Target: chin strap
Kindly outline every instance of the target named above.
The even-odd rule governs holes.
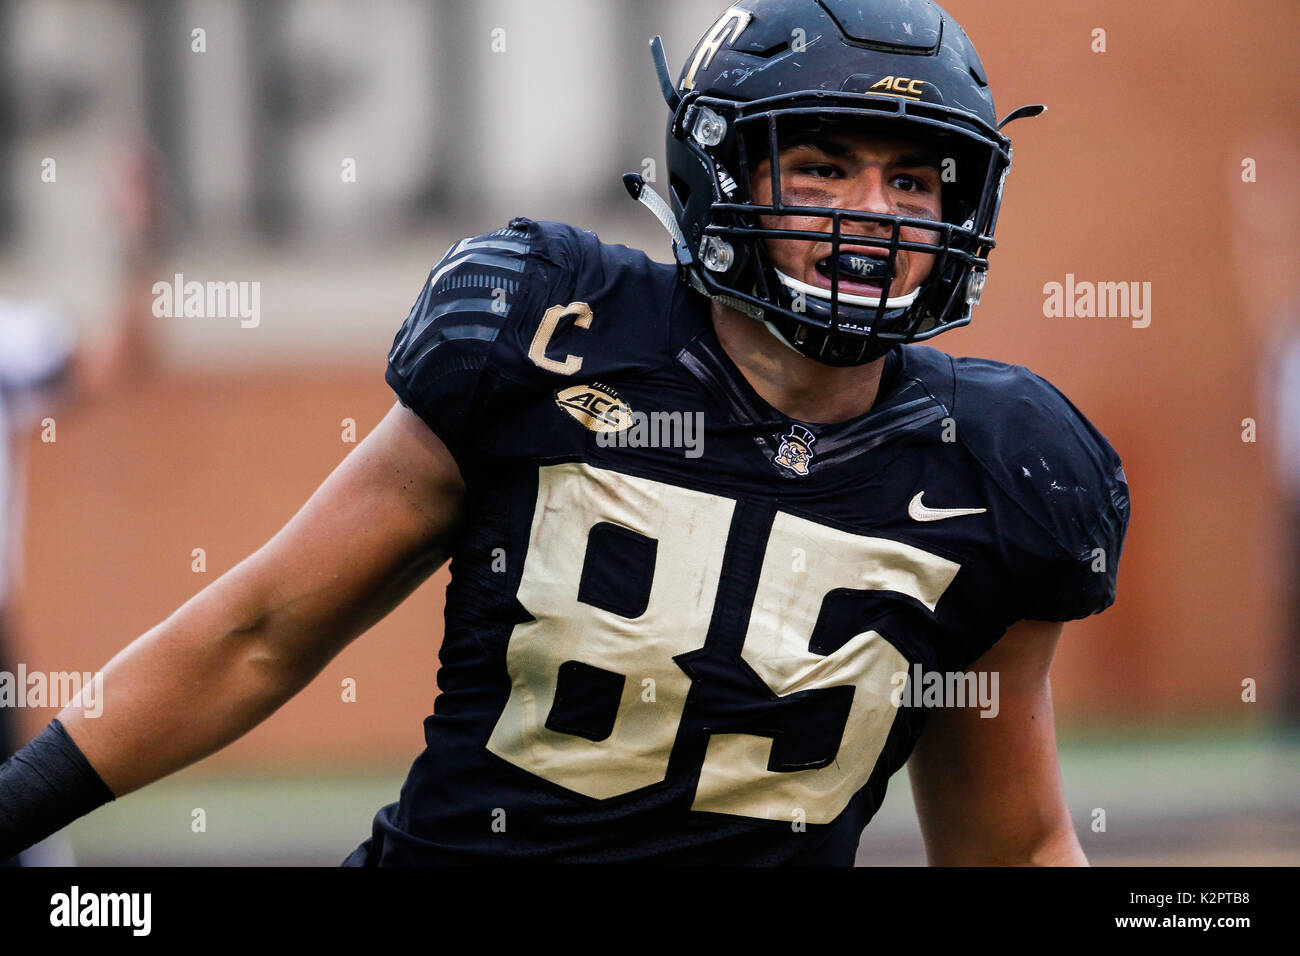
[[[774,270],[782,283],[792,292],[812,296],[827,302],[831,301],[830,291],[795,279],[778,270]],[[839,302],[850,305],[879,308],[881,298],[847,293],[840,293],[838,297]],[[886,299],[884,304],[886,308],[891,310],[909,307],[914,303],[920,293],[920,285],[911,292],[905,295]]]
[[[697,264],[688,247],[684,234],[666,201],[653,188],[649,188],[640,174],[626,173],[623,177],[623,182],[630,195],[649,210],[668,232],[672,240],[674,257],[684,272],[692,287],[700,293],[752,318],[764,320],[764,309],[731,296],[711,293],[704,286],[697,274]]]
[[[693,263],[693,258],[689,250],[683,233],[667,202],[653,188],[648,188],[642,176],[635,173],[625,173],[622,178],[624,184],[630,195],[648,209],[669,233],[673,243],[674,256],[681,265],[688,266]]]
[[[760,320],[768,331],[784,346],[797,355],[807,358],[808,356],[796,349],[768,318],[764,317]]]

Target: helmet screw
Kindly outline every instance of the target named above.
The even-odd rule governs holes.
[[[706,236],[701,245],[701,259],[706,268],[715,272],[724,273],[728,271],[734,262],[734,250],[731,244],[714,236]]]
[[[702,145],[708,147],[716,146],[722,142],[727,130],[727,121],[710,108],[701,106],[694,126],[693,137]]]

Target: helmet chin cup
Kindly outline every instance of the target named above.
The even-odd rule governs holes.
[[[785,311],[769,310],[762,318],[763,324],[781,343],[800,355],[826,365],[837,367],[851,367],[864,365],[877,361],[900,343],[870,335],[863,335],[821,328],[793,319]]]
[[[776,275],[785,289],[789,291],[793,300],[802,296],[805,303],[809,297],[825,301],[828,311],[832,301],[831,290],[805,283],[774,269]],[[880,298],[843,292],[839,292],[837,298],[841,306],[861,306],[870,309],[873,316],[880,305]],[[902,296],[887,298],[884,303],[886,310],[900,310],[913,305],[920,293],[919,287]]]
[[[799,354],[824,364],[840,367],[858,366],[876,361],[895,347],[899,342],[872,333],[897,329],[902,318],[921,293],[919,287],[906,295],[885,299],[883,311],[880,298],[839,292],[836,309],[828,290],[801,282],[773,269],[780,284],[777,307],[764,310],[762,320],[767,329],[784,344]]]

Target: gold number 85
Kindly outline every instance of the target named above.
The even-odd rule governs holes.
[[[534,620],[515,626],[506,651],[512,692],[486,746],[497,756],[556,784],[593,798],[611,798],[665,780],[691,681],[672,659],[703,646],[713,612],[735,500],[578,463],[543,466],[518,598]],[[777,696],[836,686],[853,687],[852,701],[837,757],[826,766],[790,771],[768,770],[772,738],[738,732],[710,736],[691,809],[783,821],[802,810],[808,823],[831,823],[869,778],[897,712],[890,702],[891,676],[908,668],[905,657],[875,630],[863,630],[828,656],[810,651],[809,642],[825,594],[840,588],[886,590],[908,595],[933,610],[961,566],[923,550],[888,539],[851,534],[779,511],[773,519],[741,655]],[[601,521],[620,525],[657,541],[655,571],[645,612],[633,619],[576,600],[588,534]],[[545,727],[564,662],[579,661],[627,677],[612,730],[603,740],[591,740]],[[647,677],[655,683],[654,703],[645,703],[639,695]]]

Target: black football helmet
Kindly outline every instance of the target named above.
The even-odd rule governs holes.
[[[676,84],[672,83],[660,38],[651,41],[660,82],[671,111],[667,133],[670,209],[635,174],[624,177],[630,192],[649,206],[674,235],[674,252],[688,279],[698,290],[767,323],[776,335],[801,354],[830,365],[851,366],[874,361],[901,343],[923,340],[969,322],[984,285],[1012,145],[998,130],[1013,119],[1043,112],[1044,107],[1023,107],[998,124],[983,65],[962,28],[932,0],[740,0],[723,13],[692,51]],[[781,198],[778,155],[788,136],[839,125],[918,142],[942,160],[942,222],[845,209],[787,205]],[[772,264],[763,240],[777,237],[830,244],[831,254],[825,262],[829,291],[782,274]],[[908,295],[887,298],[899,249],[931,253],[935,257],[928,278]],[[764,229],[763,215],[824,218],[824,231]],[[770,161],[772,200],[765,205],[754,204],[751,177],[763,159]],[[882,283],[884,296],[870,297],[840,292],[840,276]],[[906,241],[900,234],[905,227],[926,228],[932,241]],[[883,223],[868,237],[861,226],[845,231],[847,223]]]

